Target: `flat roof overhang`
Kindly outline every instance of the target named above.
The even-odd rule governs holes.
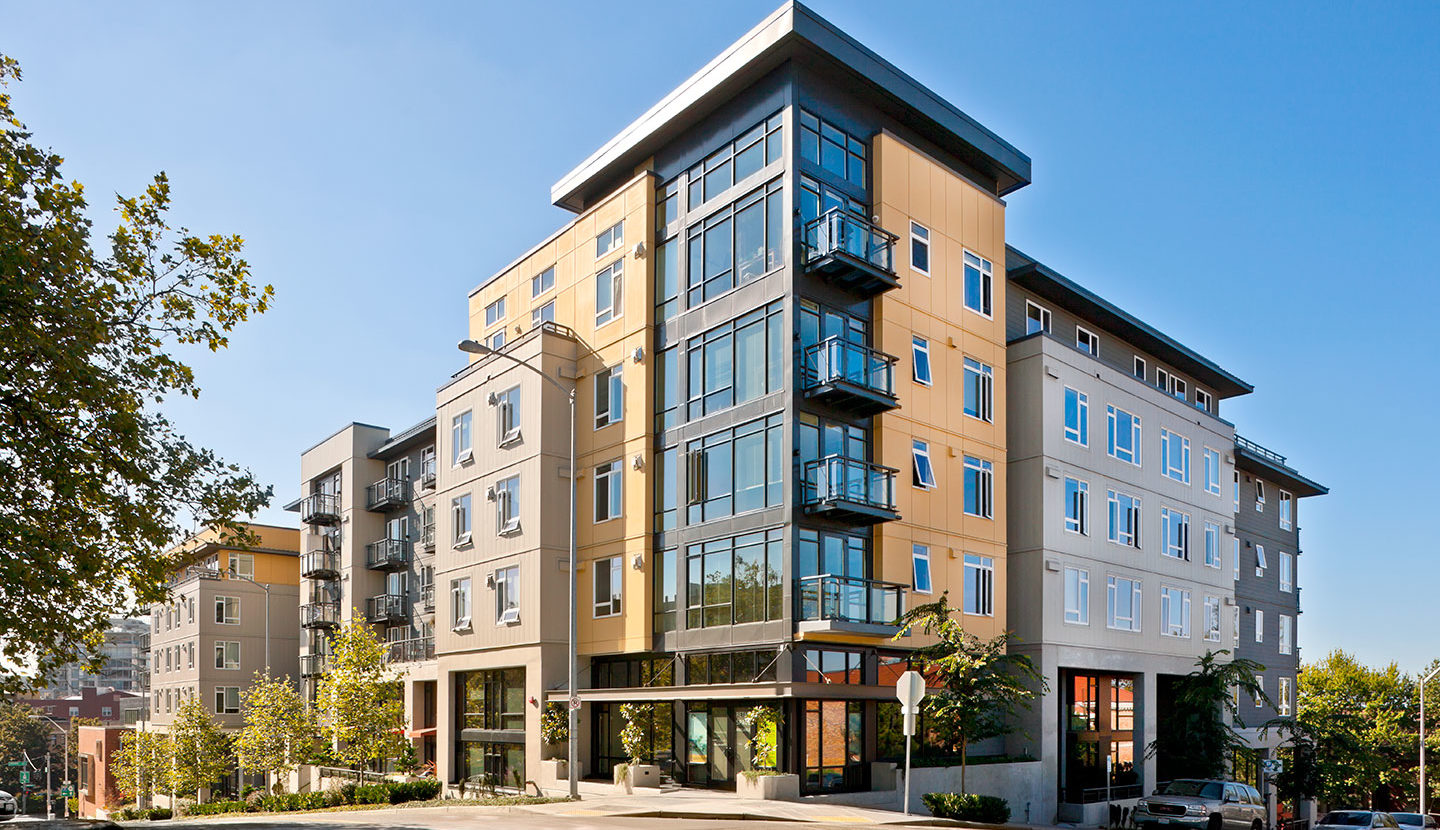
[[[1031,183],[1031,159],[971,117],[797,1],[787,2],[665,97],[552,186],[553,204],[578,213],[612,190],[613,182],[631,177],[638,166],[691,125],[787,61],[795,59],[825,63],[827,69],[837,69],[887,103],[900,121],[996,181],[999,197]]]
[[[1259,475],[1293,492],[1299,497],[1305,497],[1329,494],[1329,488],[1306,477],[1293,468],[1237,444],[1235,450],[1236,464],[1237,468]]]

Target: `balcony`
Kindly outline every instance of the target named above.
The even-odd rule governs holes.
[[[436,459],[432,457],[422,460],[420,468],[419,485],[422,489],[428,490],[432,490],[436,487],[437,477],[437,472]]]
[[[398,571],[408,568],[410,560],[410,544],[407,540],[393,539],[383,539],[366,545],[366,565],[368,569],[387,572]]]
[[[340,520],[340,499],[338,495],[327,493],[313,493],[301,499],[300,510],[302,522],[312,525],[326,526],[338,524]]]
[[[300,606],[300,612],[301,626],[308,629],[320,629],[335,628],[340,625],[340,606],[338,602],[328,601],[316,601]]]
[[[324,654],[309,654],[300,656],[300,673],[302,677],[313,677],[324,673],[328,668],[328,655]]]
[[[433,583],[420,586],[420,605],[425,613],[433,613],[435,610],[435,587]]]
[[[802,369],[802,388],[807,398],[829,404],[860,416],[867,416],[897,408],[899,404],[894,392],[894,369],[896,358],[860,344],[850,342],[838,337],[831,337],[804,350]]]
[[[366,602],[366,617],[369,622],[374,623],[403,622],[408,620],[408,603],[406,595],[387,594],[369,597]]]
[[[420,541],[422,548],[429,551],[433,551],[436,546],[435,538],[436,526],[433,522],[423,526],[421,532],[421,537]]]
[[[899,584],[828,574],[797,579],[797,605],[796,618],[799,632],[832,632],[891,637],[899,631],[898,619],[904,611],[905,587]]]
[[[408,502],[408,480],[388,477],[367,486],[366,510],[375,511],[387,511],[402,506]]]
[[[338,551],[326,550],[317,550],[304,553],[301,557],[301,576],[305,578],[324,580],[335,580],[339,578],[340,564],[340,557]]]
[[[417,662],[435,659],[435,647],[433,635],[429,637],[421,637],[387,643],[387,662],[392,663]]]
[[[900,518],[895,501],[895,469],[860,460],[833,455],[804,464],[802,505],[807,514],[859,525],[871,525]]]
[[[897,287],[899,283],[894,268],[894,247],[897,237],[861,218],[837,207],[826,212],[817,219],[805,224],[802,230],[805,248],[805,271],[816,274],[841,287],[869,297]]]

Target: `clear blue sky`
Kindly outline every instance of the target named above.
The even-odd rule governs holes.
[[[1304,608],[1298,640],[1310,660],[1335,646],[1412,670],[1440,653],[1430,634],[1439,552],[1427,518],[1440,504],[1434,436],[1440,399],[1434,314],[1440,253],[1440,3],[887,3],[815,0],[812,7],[1032,156],[1035,183],[1009,197],[1009,240],[1254,383],[1257,393],[1222,407],[1243,433],[1281,452],[1334,493],[1302,503]],[[777,0],[712,3],[68,3],[5,3],[0,48],[24,65],[16,106],[40,140],[67,156],[67,173],[87,185],[101,227],[110,226],[109,195],[137,192],[158,169],[171,174],[179,218],[196,231],[241,232],[257,279],[276,285],[275,310],[237,332],[228,353],[195,356],[205,395],[171,410],[189,434],[276,485],[276,506],[259,518],[293,523],[278,507],[297,492],[299,451],[352,419],[402,428],[425,416],[438,382],[463,363],[453,344],[465,334],[465,292],[566,220],[548,201],[549,185],[775,7]]]

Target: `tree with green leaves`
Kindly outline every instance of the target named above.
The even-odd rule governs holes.
[[[197,803],[202,801],[202,788],[220,780],[228,773],[232,761],[231,740],[196,696],[189,696],[181,702],[170,728],[171,760],[170,788],[173,793],[195,791]]]
[[[54,740],[58,737],[50,725],[35,717],[37,710],[30,706],[6,701],[0,703],[0,764],[7,764],[14,761],[24,761],[27,757],[43,766],[45,753],[51,750]],[[19,777],[20,767],[0,766],[0,789],[10,792],[18,792],[20,785]]]
[[[322,736],[331,744],[337,757],[356,769],[358,781],[366,765],[381,763],[400,757],[406,740],[403,703],[400,680],[388,664],[386,646],[367,623],[354,621],[362,619],[358,611],[332,640],[332,652],[325,672],[320,678],[317,691],[317,713]]]
[[[268,308],[274,290],[253,284],[239,235],[198,235],[169,223],[170,183],[162,172],[137,196],[117,199],[118,224],[102,250],[95,247],[83,186],[63,177],[61,156],[37,145],[13,108],[10,85],[22,79],[18,62],[0,54],[0,377],[0,491],[7,494],[7,508],[0,512],[0,583],[6,586],[6,613],[0,616],[0,691],[19,691],[87,652],[98,665],[101,635],[111,618],[163,599],[171,563],[164,553],[192,520],[218,525],[240,540],[248,538],[236,520],[267,505],[270,493],[253,476],[189,441],[159,409],[170,397],[198,398],[200,387],[182,352],[196,349],[221,350],[235,326]]]
[[[122,798],[148,804],[156,792],[169,789],[169,781],[172,765],[172,747],[169,735],[161,732],[136,730],[121,733],[119,750],[111,756],[109,763],[111,775],[118,791]]]
[[[1179,778],[1218,778],[1224,776],[1227,760],[1237,755],[1250,756],[1253,752],[1238,730],[1244,727],[1236,701],[1236,688],[1242,697],[1268,699],[1256,674],[1265,668],[1251,659],[1222,660],[1231,653],[1227,650],[1206,653],[1195,662],[1196,669],[1174,681],[1164,717],[1158,718],[1156,739],[1146,750],[1147,756],[1156,757],[1161,771],[1156,774],[1164,780]]]
[[[275,788],[283,788],[283,778],[296,768],[310,753],[315,733],[312,720],[303,700],[288,677],[279,678],[256,672],[249,687],[242,692],[242,708],[244,725],[235,737],[235,747],[240,767],[247,772],[266,774]]]
[[[1006,634],[987,640],[966,632],[948,602],[948,591],[939,600],[912,608],[900,618],[901,631],[893,639],[898,640],[918,633],[934,641],[912,651],[911,662],[926,679],[927,693],[921,708],[937,736],[959,752],[961,760],[961,794],[965,792],[968,745],[979,741],[1008,734],[1020,707],[1028,709],[1034,698],[1049,687],[1028,656],[1008,653],[1011,636]]]

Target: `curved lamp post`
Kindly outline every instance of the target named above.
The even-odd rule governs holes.
[[[68,730],[63,728],[53,719],[48,716],[36,713],[29,717],[44,721],[60,732],[65,742],[65,766],[64,785],[69,786],[69,735]],[[53,791],[49,777],[50,766],[47,759],[47,819],[53,819]],[[63,817],[68,818],[68,798],[63,801]]]

